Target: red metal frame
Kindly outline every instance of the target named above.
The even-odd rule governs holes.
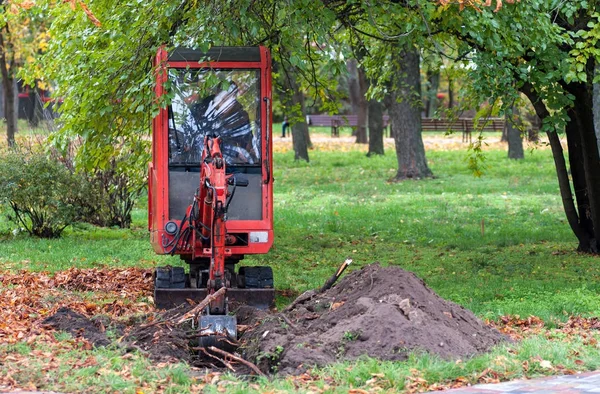
[[[273,219],[272,154],[271,61],[268,49],[260,46],[260,62],[231,61],[223,62],[216,61],[206,62],[169,62],[167,50],[159,49],[155,59],[156,81],[155,94],[158,99],[165,93],[163,86],[167,79],[167,68],[183,68],[198,69],[202,68],[225,69],[260,69],[261,118],[262,196],[262,220],[227,220],[225,224],[226,232],[247,233],[259,231],[268,233],[268,242],[254,243],[249,242],[247,246],[231,246],[224,249],[225,257],[235,259],[247,254],[263,254],[269,251],[273,242]],[[168,108],[161,108],[152,123],[152,161],[149,165],[148,206],[149,212],[148,225],[151,235],[151,242],[156,254],[167,254],[163,246],[163,239],[173,239],[164,231],[165,224],[171,220],[181,226],[180,221],[168,217],[169,208],[168,129]],[[176,251],[189,261],[200,258],[210,258],[212,254],[211,248],[198,248],[194,246],[193,250]]]

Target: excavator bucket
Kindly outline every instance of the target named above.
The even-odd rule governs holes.
[[[235,343],[237,339],[237,320],[235,315],[201,315],[199,319],[199,346],[206,348],[213,346],[222,349],[231,348],[235,347]]]

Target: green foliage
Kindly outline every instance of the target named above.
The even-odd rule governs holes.
[[[344,63],[332,41],[324,51],[305,46],[307,42],[328,42],[335,23],[335,15],[320,2],[309,1],[259,2],[240,0],[231,2],[209,1],[200,5],[196,2],[162,1],[127,1],[114,8],[114,1],[96,0],[89,3],[89,9],[102,24],[95,26],[78,6],[73,9],[66,3],[53,4],[50,14],[52,24],[50,30],[52,37],[47,54],[36,66],[43,71],[43,78],[56,84],[56,95],[64,99],[61,108],[61,131],[51,138],[56,145],[64,148],[73,136],[84,137],[84,144],[78,156],[79,163],[87,168],[108,168],[112,157],[111,146],[123,140],[135,145],[147,136],[151,119],[171,96],[166,95],[162,101],[155,100],[153,89],[155,82],[155,73],[151,61],[162,44],[168,49],[178,46],[187,46],[206,50],[213,45],[268,45],[282,73],[293,68],[300,76],[305,86],[312,85],[321,87],[314,93],[323,96],[327,90],[335,90],[334,86],[328,86],[320,76],[320,70],[328,70],[328,75],[337,75],[344,70]]]
[[[146,187],[147,181],[145,163],[149,159],[142,147],[140,152],[130,151],[128,144],[122,144],[115,154],[117,154],[110,159],[107,168],[83,171],[87,181],[88,188],[85,201],[82,202],[85,208],[82,216],[82,220],[95,225],[106,227],[117,226],[121,228],[129,228],[132,220],[132,211],[137,200]]]
[[[21,152],[14,151],[6,154],[0,161],[0,202],[8,206],[11,211],[9,217],[17,226],[22,227],[32,235],[44,238],[54,238],[59,236],[65,228],[78,218],[80,214],[80,209],[78,202],[83,196],[82,179],[68,170],[62,163],[52,160],[41,154],[34,154],[30,156]]]

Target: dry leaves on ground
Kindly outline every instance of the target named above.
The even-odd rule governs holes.
[[[0,272],[0,305],[4,305],[0,310],[0,343],[12,343],[27,340],[40,334],[44,330],[38,325],[42,320],[53,314],[61,307],[67,307],[88,317],[98,314],[105,314],[111,317],[118,317],[130,313],[148,312],[154,308],[151,304],[136,301],[141,296],[150,294],[152,286],[152,271],[135,268],[117,269],[84,269],[72,268],[52,276],[46,272],[36,273],[27,271],[11,272]],[[93,297],[86,297],[81,291],[94,291]]]

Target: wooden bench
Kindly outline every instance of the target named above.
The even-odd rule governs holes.
[[[502,118],[495,118],[479,119],[476,123],[473,118],[461,118],[454,120],[442,119],[422,118],[422,131],[441,131],[445,132],[452,131],[458,131],[462,132],[462,138],[463,142],[471,142],[471,133],[474,131],[489,132],[503,132],[505,125],[505,120]]]
[[[358,127],[358,115],[324,115],[318,114],[316,115],[307,115],[307,122],[309,126],[320,127],[330,127],[332,137],[335,137],[339,136],[339,127]],[[386,128],[389,124],[389,115],[384,115],[383,123],[383,127]]]
[[[435,132],[433,131],[445,132],[451,131],[462,132],[463,142],[471,142],[471,134],[473,131],[494,132],[503,132],[505,125],[505,120],[501,118],[497,118],[479,119],[476,126],[474,118],[461,118],[454,120],[426,118],[422,118],[422,132]],[[309,126],[318,127],[330,127],[332,137],[339,136],[339,127],[357,127],[358,115],[327,115],[318,114],[314,115],[307,115],[307,122]],[[390,120],[388,115],[384,115],[384,129],[389,126]]]

